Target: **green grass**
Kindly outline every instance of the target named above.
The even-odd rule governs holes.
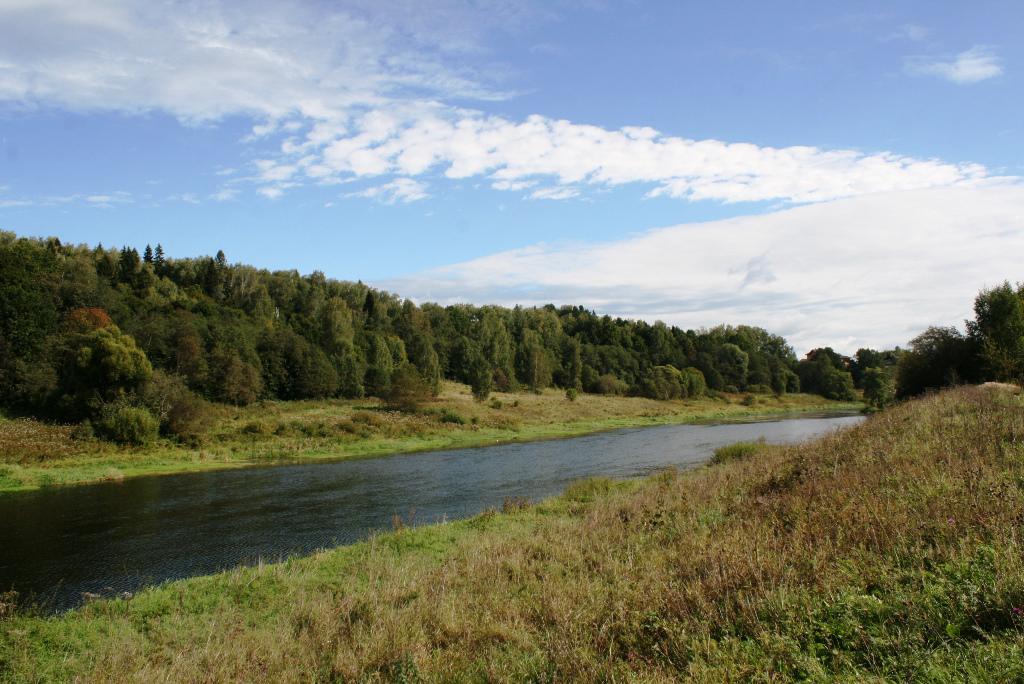
[[[796,412],[861,408],[861,404],[832,402],[811,395],[757,396],[750,406],[741,395],[666,402],[637,398],[583,395],[570,402],[561,391],[549,390],[541,394],[495,394],[496,402],[475,402],[466,386],[447,382],[441,395],[414,414],[383,410],[376,400],[266,402],[246,408],[216,407],[212,427],[202,445],[189,447],[166,439],[144,448],[120,448],[104,442],[74,440],[70,427],[48,425],[33,421],[0,419],[0,493],[131,477],[307,461],[373,457],[387,454],[479,446],[507,442],[559,438],[624,427],[720,420],[739,420]]]
[[[144,591],[131,600],[101,600],[59,617],[16,614],[0,621],[0,679],[7,681],[646,681],[1021,681],[1024,677],[1024,548],[1020,534],[1024,495],[1024,401],[1003,392],[973,388],[946,392],[875,414],[865,424],[804,445],[766,448],[720,464],[625,483],[599,479],[574,484],[564,496],[526,507],[516,502],[466,521],[398,531],[312,556],[168,584]]]

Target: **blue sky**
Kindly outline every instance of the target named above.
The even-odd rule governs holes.
[[[697,327],[725,322],[761,324],[792,338],[798,347],[903,344],[925,324],[959,322],[979,287],[1022,277],[1011,258],[1024,244],[1022,86],[1024,6],[1018,2],[814,3],[538,2],[147,3],[4,0],[0,5],[0,229],[105,245],[160,243],[175,257],[208,254],[223,248],[231,260],[373,282],[419,300],[583,303],[598,310]],[[899,272],[901,300],[885,283]]]

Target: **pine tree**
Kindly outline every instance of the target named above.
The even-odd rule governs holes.
[[[153,259],[154,268],[157,275],[163,275],[165,264],[165,258],[162,246],[158,243],[156,247]]]
[[[149,264],[153,264],[154,257],[153,252],[151,247],[148,243],[144,250],[143,259],[144,263]]]

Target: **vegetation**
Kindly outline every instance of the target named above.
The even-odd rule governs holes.
[[[193,444],[205,428],[211,403],[244,406],[260,401],[376,397],[409,412],[439,392],[443,378],[468,384],[482,402],[493,392],[560,390],[669,399],[697,398],[711,391],[787,394],[800,391],[799,364],[787,341],[760,328],[723,326],[699,331],[600,316],[579,307],[517,308],[421,305],[357,283],[332,280],[317,272],[304,277],[293,271],[272,272],[229,263],[223,251],[212,258],[170,259],[160,246],[144,251],[65,245],[55,238],[37,241],[0,232],[0,408],[8,413],[64,422],[89,420],[96,436],[124,442],[149,441],[151,430],[122,430],[130,408],[135,429],[155,416],[162,435]],[[836,365],[806,373],[809,391],[840,400],[854,399],[849,371]]]
[[[722,395],[667,402],[643,398],[578,394],[575,401],[556,389],[520,394],[496,393],[487,404],[475,400],[467,386],[445,381],[436,397],[422,397],[423,388],[415,381],[414,392],[398,392],[405,385],[398,372],[389,399],[263,401],[247,406],[213,404],[196,407],[196,400],[182,401],[180,379],[155,371],[143,397],[148,413],[143,415],[128,402],[106,404],[150,426],[130,422],[115,436],[119,441],[138,444],[117,445],[94,437],[113,431],[102,419],[64,427],[26,418],[0,421],[0,492],[131,476],[311,460],[375,456],[383,454],[493,444],[497,442],[563,437],[619,427],[742,418],[801,411],[858,409],[860,404],[831,402],[815,396],[796,394],[759,396],[749,405],[738,395]],[[154,424],[175,425],[175,434],[190,437],[154,437]]]
[[[863,425],[805,445],[761,448],[746,457],[692,471],[625,483],[597,480],[576,484],[563,497],[531,506],[518,501],[463,522],[398,530],[363,543],[273,565],[260,565],[148,589],[129,600],[99,600],[60,617],[6,613],[0,628],[0,678],[12,681],[259,681],[672,681],[676,680],[1017,681],[1024,677],[1024,550],[1019,532],[1024,498],[1024,401],[994,388],[964,388],[905,403],[872,416]]]

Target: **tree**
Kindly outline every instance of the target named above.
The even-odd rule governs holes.
[[[937,389],[977,380],[979,363],[976,339],[966,337],[953,327],[930,327],[910,341],[910,350],[900,357],[897,374],[897,397],[903,398],[919,394],[931,389]]]
[[[1007,281],[1000,286],[980,292],[975,301],[975,321],[968,323],[968,332],[978,346],[981,362],[987,377],[994,380],[1013,381],[1024,379],[1024,290],[1020,285],[1016,291]]]
[[[829,348],[810,350],[804,360],[800,361],[797,367],[800,388],[806,392],[816,393],[827,398],[837,400],[852,400],[856,398],[852,375],[846,368],[846,359]]]
[[[154,261],[154,257],[152,248],[148,243],[144,249],[143,260],[144,263],[152,265]]]
[[[163,276],[166,264],[164,251],[161,244],[158,243],[153,257],[153,262],[155,273],[159,276]]]
[[[398,367],[392,375],[389,389],[387,394],[384,398],[386,403],[389,407],[404,411],[414,412],[418,409],[420,404],[429,399],[431,395],[431,389],[417,368],[412,364],[407,362]]]
[[[66,336],[63,347],[59,382],[62,395],[62,403],[71,414],[81,417],[97,410],[100,402],[113,401],[139,389],[151,377],[153,370],[151,364],[132,337],[123,333],[115,324],[82,333],[72,333]]]
[[[749,355],[736,345],[731,343],[725,343],[720,346],[717,353],[715,365],[722,378],[726,388],[732,388],[732,392],[745,389],[748,371]]]
[[[878,367],[867,368],[863,373],[863,388],[864,398],[872,407],[883,408],[891,403],[895,398],[895,383],[891,373],[885,369]]]

